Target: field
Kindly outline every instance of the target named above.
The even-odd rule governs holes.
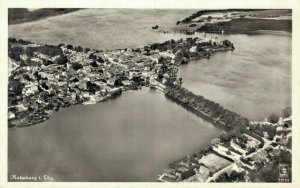
[[[197,31],[202,32],[217,33],[221,33],[223,29],[225,33],[248,33],[263,30],[280,31],[291,32],[292,30],[292,20],[283,20],[261,19],[255,19],[241,18],[239,19],[234,19],[230,21],[226,22],[219,22],[215,24],[211,24],[209,23],[204,25],[197,29]]]
[[[267,17],[274,17],[283,16],[287,16],[292,14],[292,10],[261,10],[263,11],[259,11],[252,13],[254,14],[258,17],[264,18]]]

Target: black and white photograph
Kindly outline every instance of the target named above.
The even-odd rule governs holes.
[[[294,116],[292,94],[292,76],[294,12],[293,8],[267,8],[263,7],[229,8],[100,8],[37,7],[31,8],[24,3],[23,7],[7,7],[7,72],[7,85],[5,90],[7,97],[6,115],[7,129],[7,164],[6,179],[7,183],[22,182],[153,182],[161,184],[173,182],[198,183],[192,186],[199,186],[205,183],[291,183],[297,181],[294,175],[293,165],[298,162],[291,154],[300,147],[293,145]]]

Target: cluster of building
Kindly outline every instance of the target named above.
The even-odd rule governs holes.
[[[192,53],[197,57],[197,53],[193,52],[199,43],[187,44],[187,40],[176,41],[173,46],[177,47],[178,50],[166,49],[156,49],[146,45],[144,48],[132,49],[125,49],[109,50],[104,52],[93,50],[84,50],[80,47],[74,47],[62,44],[57,46],[33,44],[31,42],[27,44],[20,43],[16,40],[9,40],[10,56],[19,58],[9,58],[11,67],[9,75],[8,102],[8,123],[10,127],[19,126],[27,126],[41,122],[49,118],[52,111],[64,107],[76,104],[93,104],[110,98],[119,94],[123,91],[129,89],[137,89],[151,84],[156,85],[164,83],[168,79],[176,79],[177,75],[178,66],[183,57],[175,57],[182,47],[187,48],[188,53]],[[217,48],[213,45],[203,48],[208,52]],[[197,39],[200,42],[207,43],[207,40]],[[47,47],[51,52],[47,55]],[[30,46],[30,50],[26,49]]]
[[[9,83],[9,97],[8,118],[9,126],[26,126],[44,121],[49,118],[52,111],[64,107],[75,104],[92,104],[102,101],[118,94],[127,89],[137,89],[146,84],[153,79],[157,79],[161,64],[158,63],[158,58],[165,56],[169,56],[168,52],[161,53],[158,51],[152,51],[150,55],[143,55],[143,49],[139,52],[130,49],[124,50],[118,50],[103,52],[92,51],[84,52],[79,52],[73,49],[69,49],[65,46],[61,46],[61,49],[68,60],[65,64],[60,64],[54,63],[46,66],[42,64],[44,60],[54,62],[58,57],[52,57],[42,54],[37,50],[31,58],[24,54],[20,56],[24,62],[35,62],[35,65],[30,64],[23,66],[18,62],[14,62],[14,59],[9,59],[16,65],[10,74]],[[163,76],[168,77],[167,73]]]
[[[283,155],[291,161],[291,132],[292,120],[291,116],[287,118],[282,118],[276,123],[271,123],[266,121],[262,122],[251,122],[250,126],[254,124],[263,124],[274,127],[276,130],[275,136],[271,139],[266,131],[263,132],[264,136],[260,138],[263,142],[257,139],[257,135],[243,133],[242,136],[234,136],[224,142],[221,138],[212,139],[210,148],[199,152],[175,162],[176,165],[172,164],[172,168],[159,176],[158,181],[165,182],[178,182],[182,181],[187,182],[225,182],[229,181],[236,182],[244,182],[259,181],[256,176],[257,173],[268,165],[282,162],[286,165],[292,165],[287,161],[280,159],[280,155]],[[243,142],[237,140],[243,137],[245,137]]]

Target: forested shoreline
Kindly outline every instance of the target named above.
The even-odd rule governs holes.
[[[172,83],[168,83],[166,86],[165,93],[166,96],[173,99],[175,102],[183,104],[192,109],[192,111],[196,112],[198,114],[202,114],[212,120],[212,121],[222,125],[223,127],[224,128],[230,130],[238,126],[248,126],[250,121],[246,118],[241,116],[241,115],[226,109],[219,105],[219,104],[204,98],[203,96],[199,95],[197,95],[186,89],[178,85]]]
[[[23,23],[34,21],[48,17],[72,12],[79,10],[81,9],[77,8],[46,8],[30,11],[26,8],[9,8],[8,11],[8,23],[9,25]]]

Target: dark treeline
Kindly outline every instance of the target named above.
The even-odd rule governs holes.
[[[241,11],[246,12],[253,11],[266,10],[268,9],[225,9],[217,10],[214,9],[210,10],[201,10],[195,13],[188,17],[184,18],[181,22],[181,23],[188,23],[194,19],[204,14],[210,13],[214,13],[216,12],[221,13],[235,11]],[[178,25],[180,22],[179,20],[177,23]]]
[[[44,45],[42,46],[32,47],[28,47],[25,49],[25,53],[28,57],[32,57],[34,54],[34,52],[38,52],[51,57],[59,55],[63,55],[63,51],[62,50],[59,46],[51,45]]]
[[[292,30],[292,21],[290,20],[283,20],[261,19],[254,19],[241,18],[237,19],[233,19],[233,20],[227,22],[209,23],[206,24],[197,29],[198,32],[219,33],[221,33],[223,29],[225,33],[242,33],[253,32],[261,30],[269,30],[282,31],[291,32]]]
[[[240,126],[245,127],[249,125],[249,120],[236,113],[229,110],[225,109],[217,103],[214,102],[204,98],[204,97],[200,95],[196,95],[190,91],[184,88],[179,85],[176,85],[172,83],[167,83],[165,91],[166,96],[171,97],[182,102],[184,104],[191,107],[199,112],[200,112],[208,116],[213,120],[223,125],[225,128],[230,130],[236,127]]]
[[[25,48],[21,46],[17,45],[12,47],[13,46],[9,45],[8,52],[8,56],[13,59],[20,63],[21,66],[34,66],[38,64],[30,59],[36,55],[33,55],[37,52],[46,55],[50,57],[58,56],[60,57],[56,59],[56,62],[52,62],[51,60],[46,59],[42,59],[45,66],[56,63],[59,64],[65,64],[67,61],[66,55],[65,57],[62,50],[59,46],[51,45],[46,45],[31,47],[29,46]],[[30,42],[25,41],[21,43],[17,42],[20,44],[30,44]],[[26,59],[22,59],[20,55],[27,55]]]
[[[34,66],[38,63],[31,61],[32,56],[33,58],[37,52],[50,57],[58,56],[60,57],[56,58],[54,62],[48,59],[42,59],[43,63],[43,65],[47,66],[53,64],[65,65],[68,61],[68,60],[67,56],[63,53],[63,51],[61,47],[64,46],[68,48],[69,49],[74,50],[78,52],[87,52],[91,50],[88,48],[83,48],[80,46],[76,46],[74,47],[71,45],[60,44],[56,45],[49,45],[45,44],[45,45],[30,46],[29,44],[34,44],[30,41],[26,41],[21,39],[12,38],[8,38],[8,55],[10,58],[15,60],[20,63],[21,66]],[[22,59],[20,55],[27,55],[26,59]]]
[[[56,15],[63,14],[79,10],[79,8],[47,8],[39,9],[32,11],[30,11],[26,8],[9,8],[8,11],[8,24],[15,24],[33,21],[39,20],[39,19],[47,17]]]

